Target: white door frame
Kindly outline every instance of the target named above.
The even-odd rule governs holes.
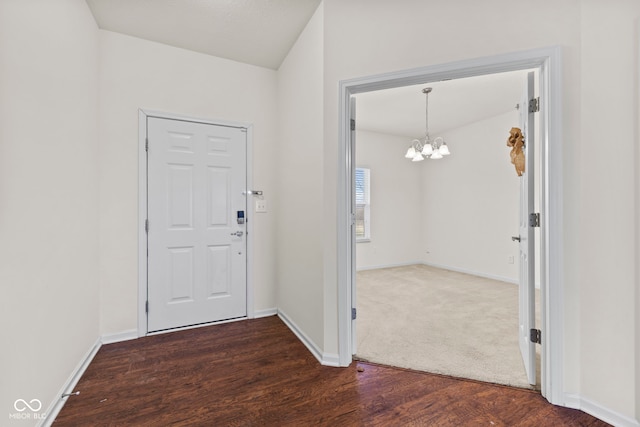
[[[359,93],[438,81],[535,68],[540,68],[541,123],[540,128],[541,187],[540,272],[542,328],[542,395],[552,404],[563,405],[563,252],[562,227],[563,210],[562,161],[562,70],[560,47],[550,47],[483,58],[474,59],[340,81],[339,88],[339,153],[337,223],[338,323],[338,345],[340,366],[348,366],[352,361],[351,311],[352,303],[352,272],[355,267],[351,255],[354,249],[351,228],[351,185],[353,148],[350,127],[350,98]]]
[[[253,184],[252,127],[249,123],[202,119],[161,112],[139,109],[138,169],[139,173],[138,182],[138,337],[146,336],[148,332],[147,314],[146,310],[148,269],[147,260],[148,249],[147,244],[147,235],[145,227],[147,216],[147,154],[146,150],[147,132],[147,121],[149,117],[178,120],[206,124],[242,128],[247,129],[247,146],[246,157],[247,189],[252,189]],[[253,202],[247,194],[246,226],[247,236],[246,234],[247,291],[246,295],[247,313],[246,318],[254,318],[253,270],[252,266],[253,256]],[[204,326],[207,324],[174,329],[169,331]]]

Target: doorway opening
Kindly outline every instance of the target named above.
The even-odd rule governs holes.
[[[534,364],[529,380],[519,346],[519,241],[512,240],[518,233],[520,213],[520,178],[510,160],[507,138],[512,127],[524,128],[521,107],[530,69],[429,83],[431,90],[427,113],[430,138],[443,137],[451,153],[440,158],[413,161],[404,156],[412,139],[425,135],[424,84],[357,94],[355,150],[356,178],[356,224],[365,223],[371,226],[356,228],[356,309],[355,357],[359,360],[527,388],[536,384]],[[359,193],[364,193],[369,215],[359,222]],[[369,172],[364,191],[359,191],[358,172],[361,168]],[[530,135],[527,148],[532,148],[536,138]],[[538,175],[533,168],[526,173],[529,178]],[[368,231],[365,239],[359,238],[364,230]],[[523,206],[536,212],[537,206]]]
[[[378,90],[527,69],[540,69],[540,157],[541,161],[540,212],[540,254],[541,328],[544,332],[541,338],[541,393],[552,403],[560,404],[562,400],[562,279],[561,275],[562,255],[562,237],[560,231],[562,214],[561,101],[561,83],[560,48],[546,48],[492,57],[463,61],[375,76],[364,77],[340,82],[339,117],[339,164],[344,165],[339,171],[338,230],[338,299],[339,349],[340,365],[345,366],[350,365],[356,344],[354,311],[356,298],[355,287],[356,280],[355,239],[352,231],[354,196],[352,187],[355,164],[354,128],[352,120],[355,116],[356,103],[354,95]]]

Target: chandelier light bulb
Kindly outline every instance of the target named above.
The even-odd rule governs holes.
[[[413,159],[416,155],[416,151],[414,147],[412,145],[407,151],[406,155],[405,156],[406,158]]]

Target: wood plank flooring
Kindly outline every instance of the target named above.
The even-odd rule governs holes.
[[[580,411],[553,406],[533,391],[357,362],[346,368],[322,367],[279,318],[274,316],[159,335],[103,346],[75,388],[81,394],[69,397],[53,426],[476,426],[604,426],[609,425]]]

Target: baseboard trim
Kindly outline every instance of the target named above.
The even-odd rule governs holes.
[[[323,353],[317,345],[288,317],[283,311],[278,309],[277,314],[278,316],[285,324],[307,348],[318,361],[321,364],[325,366],[330,366],[339,367],[339,356],[336,354]]]
[[[59,398],[52,402],[46,412],[46,417],[41,422],[36,425],[39,427],[50,427],[53,423],[69,397],[63,399],[61,395],[72,393],[76,385],[103,344],[100,338],[98,338],[73,371],[57,395]]]
[[[339,355],[334,353],[323,353],[322,362],[320,363],[324,366],[335,367],[341,367],[340,362]]]
[[[297,337],[307,348],[318,361],[322,364],[322,353],[317,345],[303,332],[300,329],[282,310],[278,309],[278,316],[285,324]]]
[[[271,309],[266,309],[254,311],[254,318],[261,318],[273,316],[278,314],[278,309],[276,308],[269,308]]]
[[[387,268],[402,267],[419,264],[424,264],[420,261],[413,261],[411,262],[397,263],[372,266],[362,267],[356,267],[356,271],[363,271],[380,269]]]
[[[109,344],[126,341],[135,339],[139,338],[137,329],[133,329],[131,330],[123,331],[118,333],[106,334],[101,337],[101,341],[103,345],[105,344]]]
[[[640,422],[611,410],[591,400],[578,395],[565,393],[564,398],[566,407],[580,410],[610,424],[617,427],[640,427]]]
[[[363,271],[399,267],[404,267],[414,265],[423,265],[457,272],[500,281],[513,284],[518,284],[518,279],[513,279],[502,276],[488,274],[486,273],[460,268],[450,266],[441,264],[418,261],[412,261],[414,262],[397,263],[363,267],[357,267],[355,271]]]
[[[471,275],[485,278],[489,279],[496,280],[517,285],[519,283],[518,278],[514,279],[502,276],[489,274],[461,268],[438,264],[425,262],[421,262],[420,264],[427,266],[448,270],[452,271]]]

